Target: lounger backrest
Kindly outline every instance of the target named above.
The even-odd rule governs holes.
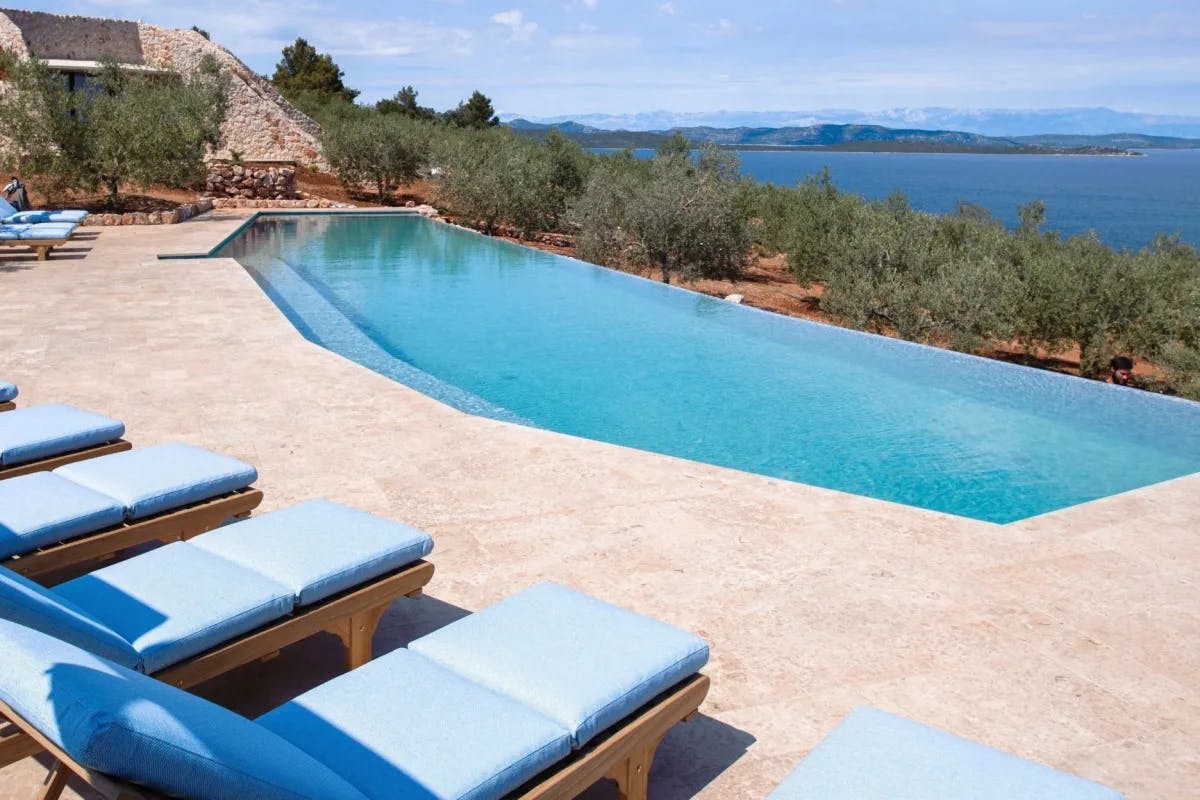
[[[0,219],[6,219],[14,214],[18,213],[18,209],[1,196],[0,199]]]
[[[241,461],[193,446],[180,443],[163,443],[67,464],[54,470],[54,474],[124,503],[127,519],[140,519],[248,487],[257,479],[257,473],[254,467]]]
[[[557,722],[570,732],[573,746],[581,747],[601,732],[696,672],[706,664],[710,649],[702,639],[663,622],[638,614],[551,582],[541,583],[409,643],[409,649],[476,683],[514,699]]]
[[[0,700],[83,767],[172,796],[218,800],[254,798],[261,800],[365,800],[364,796],[329,769],[278,736],[231,711],[28,628],[0,620]]]
[[[45,634],[66,641],[132,669],[141,669],[142,659],[132,645],[106,626],[69,601],[57,596],[53,592],[6,568],[0,566],[0,618],[41,631]]]

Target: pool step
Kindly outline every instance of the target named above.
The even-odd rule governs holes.
[[[464,412],[499,420],[527,425],[531,423],[510,411],[443,381],[413,366],[384,348],[339,308],[328,289],[305,276],[302,271],[281,259],[260,256],[254,259],[256,263],[244,266],[289,320],[308,340],[357,363]]]

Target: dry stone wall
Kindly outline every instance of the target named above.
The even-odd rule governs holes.
[[[315,164],[321,168],[328,168],[320,149],[320,126],[285,100],[268,81],[241,62],[229,51],[193,31],[168,29],[145,24],[138,24],[146,64],[187,74],[196,72],[204,55],[212,55],[231,78],[228,115],[222,129],[224,146],[215,154],[217,158],[231,158],[235,152],[246,161],[295,161],[304,166]]]
[[[124,64],[144,64],[137,23],[129,21],[60,15],[18,10],[2,11],[19,30],[27,50],[44,59],[97,60],[99,52]]]
[[[89,214],[82,224],[87,226],[150,225],[179,223],[198,215],[212,210],[214,206],[213,200],[205,198],[192,203],[182,205],[172,210],[156,212],[98,213]]]
[[[206,179],[205,196],[253,199],[269,199],[278,200],[298,198],[295,165],[290,163],[286,166],[257,164],[213,163]]]

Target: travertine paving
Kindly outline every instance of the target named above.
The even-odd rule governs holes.
[[[268,510],[318,494],[413,524],[434,534],[437,572],[425,598],[398,602],[387,614],[375,648],[380,653],[540,579],[553,579],[698,632],[711,643],[713,688],[702,717],[675,730],[661,749],[652,776],[652,797],[762,798],[850,709],[866,702],[1112,786],[1134,800],[1200,797],[1200,475],[1190,477],[1007,526],[992,525],[464,415],[303,340],[235,261],[221,259],[156,261],[156,253],[207,251],[245,217],[211,214],[181,225],[97,230],[43,264],[5,253],[0,261],[0,376],[20,384],[22,404],[61,400],[123,418],[135,445],[182,439],[256,463]],[[319,637],[200,689],[251,716],[337,673],[341,661],[336,639]],[[0,797],[30,796],[43,773],[32,759],[0,771]]]

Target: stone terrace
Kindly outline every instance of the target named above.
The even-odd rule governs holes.
[[[239,266],[230,260],[155,261],[156,253],[207,251],[245,217],[220,211],[176,226],[99,229],[42,264],[7,253],[0,259],[0,375],[21,385],[21,404],[61,400],[123,418],[135,445],[182,439],[256,463],[268,510],[318,494],[422,527],[435,535],[437,573],[424,599],[400,601],[389,611],[375,645],[379,653],[541,579],[553,579],[697,632],[711,642],[713,689],[699,719],[677,728],[663,744],[652,774],[652,797],[761,798],[855,705],[872,704],[1112,786],[1136,800],[1200,796],[1200,548],[1200,475],[1002,527],[464,415],[304,341]],[[339,672],[337,640],[319,637],[201,688],[201,692],[252,715]],[[0,770],[0,797],[29,797],[43,774],[34,760]]]

